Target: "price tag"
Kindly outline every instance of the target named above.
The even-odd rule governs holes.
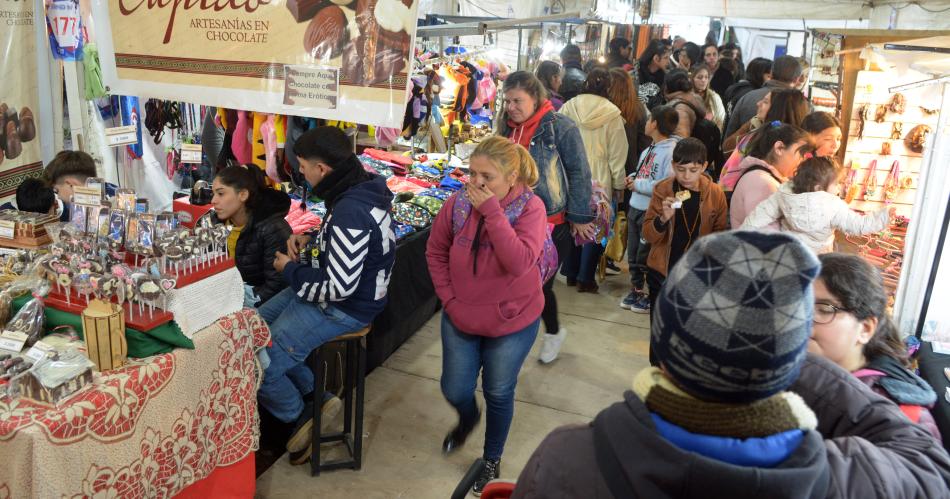
[[[201,144],[182,144],[181,151],[181,163],[202,163],[202,148]]]
[[[78,186],[74,186],[73,189],[73,203],[75,204],[89,206],[101,206],[102,196],[102,188]]]
[[[12,221],[0,221],[0,237],[10,239],[14,239],[15,237],[16,222]]]
[[[49,352],[55,351],[55,348],[51,345],[42,341],[36,342],[25,355],[25,357],[31,360],[35,363],[46,357]]]
[[[8,330],[0,334],[0,349],[16,353],[20,352],[28,338],[27,334],[20,332],[9,331]]]
[[[117,147],[131,144],[135,144],[138,142],[137,133],[137,129],[135,125],[131,125],[127,126],[105,128],[106,139],[107,143],[110,147]]]

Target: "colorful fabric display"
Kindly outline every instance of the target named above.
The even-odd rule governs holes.
[[[396,224],[394,230],[397,240],[400,240],[409,235],[415,232],[415,228],[410,225],[402,224]]]
[[[433,217],[431,213],[426,209],[420,206],[410,203],[395,203],[392,208],[392,214],[393,218],[397,223],[410,225],[418,229],[427,227],[431,224]]]
[[[431,215],[436,216],[442,208],[444,201],[433,197],[418,195],[408,202],[426,209]]]

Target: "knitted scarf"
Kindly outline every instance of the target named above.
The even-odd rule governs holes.
[[[691,396],[678,387],[657,368],[649,368],[638,373],[633,382],[633,390],[645,403],[649,410],[666,420],[690,432],[709,435],[739,438],[764,437],[795,429],[812,430],[817,427],[817,418],[813,412],[798,395],[791,392],[782,392],[761,400],[747,404],[734,404],[703,401]]]
[[[542,118],[550,111],[554,111],[554,108],[550,101],[546,99],[540,105],[535,113],[529,118],[521,123],[515,123],[509,119],[507,123],[511,130],[508,137],[515,143],[519,144],[530,150],[530,144],[536,130]]]

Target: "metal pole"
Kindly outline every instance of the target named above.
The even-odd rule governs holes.
[[[522,41],[523,29],[519,27],[518,30],[518,41],[517,64],[517,69],[519,72],[522,68]]]

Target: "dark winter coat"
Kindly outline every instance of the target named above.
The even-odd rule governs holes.
[[[276,251],[286,252],[286,243],[292,233],[291,227],[285,219],[290,207],[290,200],[287,194],[271,189],[266,189],[262,196],[261,204],[253,212],[238,239],[235,250],[235,262],[244,282],[252,287],[261,300],[258,306],[268,300],[287,286],[282,274],[273,268]]]
[[[565,63],[564,68],[564,75],[559,90],[564,103],[581,93],[584,89],[587,75],[581,68],[579,64],[573,63]]]

